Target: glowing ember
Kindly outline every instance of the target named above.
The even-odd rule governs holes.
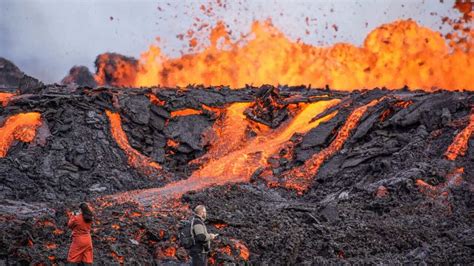
[[[132,212],[130,215],[130,217],[140,217],[143,215],[141,213],[137,212]]]
[[[175,141],[172,139],[168,139],[167,141],[167,145],[168,147],[172,147],[175,148],[179,146],[179,143]]]
[[[219,252],[224,253],[230,256],[231,256],[232,252],[231,251],[231,247],[227,245],[221,248],[219,248]]]
[[[111,227],[115,230],[119,230],[120,229],[120,225],[116,224],[112,224],[113,225]]]
[[[122,128],[120,115],[106,110],[106,115],[108,116],[110,123],[110,127],[111,133],[116,142],[120,148],[124,151],[128,158],[128,162],[132,167],[141,169],[143,171],[147,174],[151,173],[158,170],[162,169],[158,163],[154,162],[149,158],[141,154],[136,150],[131,147],[129,143],[126,135]]]
[[[392,110],[391,109],[387,109],[385,110],[384,110],[380,116],[379,120],[382,122],[386,120],[392,113]]]
[[[124,264],[124,256],[121,256],[116,253],[117,252],[112,251],[111,254],[111,255],[115,261],[116,261],[122,265]]]
[[[169,247],[165,248],[162,252],[162,256],[167,257],[174,257],[176,253],[176,248],[172,247]]]
[[[222,229],[228,226],[227,224],[223,223],[216,223],[212,225],[214,225],[214,227],[216,227],[218,229]]]
[[[105,236],[105,240],[108,242],[113,242],[111,243],[116,242],[117,239],[116,238],[111,236],[107,236],[106,238]]]
[[[113,66],[117,70],[113,75],[114,81],[112,85],[133,86],[150,86],[159,85],[172,87],[193,84],[216,85],[228,85],[234,88],[243,87],[247,84],[259,85],[268,84],[286,84],[291,85],[310,84],[314,87],[323,87],[327,84],[332,88],[347,90],[379,87],[400,88],[406,85],[412,88],[421,88],[429,91],[435,88],[474,90],[474,77],[471,73],[473,53],[472,49],[455,49],[451,51],[440,33],[424,27],[411,20],[401,20],[382,25],[372,31],[366,38],[361,48],[347,43],[339,43],[329,47],[319,47],[291,41],[268,21],[264,22],[253,22],[251,33],[233,43],[223,22],[219,22],[210,34],[210,46],[195,54],[186,54],[179,58],[171,59],[162,54],[161,49],[153,45],[142,55],[137,68],[134,62],[129,63],[123,60]],[[101,84],[105,84],[104,64],[98,67],[97,81]],[[471,48],[473,42],[468,40],[462,45]]]
[[[165,101],[161,100],[155,95],[151,93],[147,94],[147,95],[149,98],[151,103],[152,103],[158,106],[163,106],[167,103]]]
[[[64,233],[64,231],[58,228],[56,228],[53,232],[53,234],[58,235],[60,235]]]
[[[48,220],[44,220],[42,221],[37,221],[36,224],[37,225],[45,227],[54,227],[56,226],[55,223]]]
[[[378,198],[382,198],[386,197],[389,193],[386,187],[384,186],[379,186],[377,189],[376,193],[376,197]]]
[[[16,95],[12,93],[0,92],[0,103],[3,107],[7,106],[10,100],[13,96],[14,96]]]
[[[300,194],[308,189],[312,181],[312,177],[315,177],[322,163],[342,148],[345,142],[349,137],[352,131],[357,125],[369,107],[372,107],[379,103],[382,99],[377,99],[363,106],[357,108],[350,114],[345,123],[339,131],[336,137],[327,148],[314,155],[301,166],[297,168],[294,168],[284,174],[285,181],[283,186],[296,190]]]
[[[52,250],[50,249],[56,249],[57,247],[58,246],[54,243],[48,243],[45,245],[46,249]]]
[[[474,131],[474,108],[471,113],[469,123],[466,128],[464,128],[461,132],[456,135],[453,141],[445,153],[445,156],[450,160],[455,160],[459,155],[463,156],[466,152],[468,147],[468,143],[473,131]]]
[[[37,128],[41,125],[41,117],[40,113],[34,112],[28,113],[22,113],[14,115],[8,118],[0,129],[0,158],[5,157],[11,145],[14,140],[18,140],[24,142],[32,142],[35,136]]]
[[[231,182],[248,182],[252,174],[260,167],[267,164],[266,160],[284,146],[295,133],[304,133],[335,116],[335,112],[315,121],[311,121],[314,117],[340,102],[338,99],[307,104],[290,122],[284,123],[278,128],[262,133],[251,139],[245,139],[245,134],[248,124],[243,113],[249,104],[238,103],[231,105],[219,125],[221,129],[216,132],[219,138],[210,149],[208,153],[207,162],[188,179],[171,183],[161,188],[156,188],[125,193],[117,196],[117,198],[131,196],[140,203],[147,204],[165,197],[177,197],[190,190],[197,190],[214,185],[220,185]]]
[[[197,115],[202,114],[202,110],[191,109],[187,108],[189,109],[185,109],[174,111],[171,112],[171,117],[187,116],[192,115]]]
[[[394,106],[402,108],[405,108],[409,107],[412,103],[413,105],[413,101],[409,100],[411,101],[399,101],[395,103],[394,102]]]
[[[463,180],[462,176],[464,172],[464,168],[461,167],[452,172],[447,175],[445,182],[436,186],[431,185],[420,179],[416,180],[416,183],[422,193],[430,197],[435,199],[440,197],[444,199],[448,197],[450,188],[460,186]]]
[[[248,261],[250,254],[250,253],[248,249],[244,244],[237,240],[233,240],[235,248],[239,251],[239,255],[243,260]]]

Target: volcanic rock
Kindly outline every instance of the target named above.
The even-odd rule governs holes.
[[[8,60],[4,58],[0,57],[0,91],[7,91],[5,90],[13,91],[18,90],[22,93],[29,93],[34,92],[43,85],[40,81],[23,73],[17,66]]]
[[[95,80],[93,75],[86,66],[75,66],[70,69],[69,73],[66,77],[62,78],[64,79],[60,82],[65,85],[74,84],[80,86],[93,87],[97,86],[97,84]]]
[[[473,259],[473,202],[474,142],[472,137],[466,140],[466,152],[452,161],[444,154],[457,135],[469,126],[474,95],[470,92],[441,91],[433,93],[379,90],[348,92],[336,92],[298,87],[228,89],[193,87],[182,90],[169,88],[131,89],[77,87],[73,92],[66,92],[64,86],[47,85],[36,94],[21,95],[0,110],[0,136],[6,136],[5,124],[9,117],[19,113],[40,112],[42,124],[31,142],[18,131],[0,163],[0,228],[0,260],[8,264],[65,264],[71,235],[66,227],[67,213],[77,208],[77,203],[87,201],[94,206],[95,216],[93,237],[96,264],[123,264],[184,263],[189,258],[177,242],[178,223],[191,215],[191,208],[200,203],[208,206],[208,230],[221,235],[214,243],[209,257],[216,263],[286,264],[351,263],[357,264],[422,263],[469,264]],[[263,146],[271,135],[243,134],[244,142],[235,142],[229,134],[214,157],[201,160],[218,142],[205,136],[212,130],[219,139],[219,125],[226,116],[226,108],[235,103],[261,103],[262,121],[271,125],[267,132],[281,132],[295,116],[282,117],[290,105],[300,106],[340,98],[340,103],[311,119],[316,120],[337,111],[333,117],[302,134],[291,133],[284,145],[268,157],[262,152],[240,153],[241,149],[253,150],[247,143]],[[366,109],[339,149],[325,158],[317,171],[309,173],[308,187],[302,194],[282,181],[289,170],[300,168],[340,139],[339,133],[353,113],[371,102],[375,103]],[[217,168],[243,162],[245,167],[236,167],[213,180],[193,175],[209,163],[225,157],[225,150],[233,157]],[[270,101],[281,101],[284,105],[268,113]],[[241,125],[227,125],[231,133],[238,133]],[[113,117],[121,119],[111,127]],[[259,162],[255,168],[248,167],[252,162]],[[461,173],[453,179],[451,173]],[[179,110],[192,110],[178,114]]]

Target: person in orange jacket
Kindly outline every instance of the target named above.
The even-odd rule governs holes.
[[[74,264],[81,263],[87,265],[92,265],[93,261],[93,251],[92,240],[90,232],[93,219],[93,214],[87,203],[81,203],[79,207],[81,211],[79,213],[71,215],[68,222],[68,226],[72,231],[72,242],[69,251],[67,261]]]

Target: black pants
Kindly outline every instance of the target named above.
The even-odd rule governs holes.
[[[194,266],[207,266],[207,253],[197,252],[193,252],[190,254],[191,258],[191,265]]]

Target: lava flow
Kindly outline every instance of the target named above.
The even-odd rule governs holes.
[[[15,94],[14,93],[0,92],[0,105],[4,106],[3,107],[7,106],[10,100],[14,95],[15,97]]]
[[[294,168],[284,174],[284,180],[285,178],[284,186],[295,190],[301,193],[307,190],[311,184],[312,179],[317,173],[323,162],[327,160],[328,158],[341,149],[353,130],[358,124],[363,115],[364,115],[369,107],[372,107],[379,103],[382,99],[376,99],[367,104],[357,108],[350,114],[345,123],[339,131],[336,137],[327,148],[324,149],[320,152],[314,155],[301,166],[297,168]]]
[[[135,201],[143,205],[149,205],[156,201],[171,197],[178,197],[189,191],[201,189],[215,185],[222,185],[227,183],[248,182],[252,174],[260,167],[267,164],[267,159],[278,151],[296,133],[304,133],[317,126],[322,122],[330,120],[338,112],[334,112],[315,121],[311,121],[314,117],[340,102],[339,98],[327,101],[322,101],[309,104],[302,109],[289,123],[282,124],[279,128],[262,133],[253,138],[243,142],[241,140],[247,127],[248,123],[234,123],[244,119],[243,111],[248,104],[244,103],[237,103],[230,106],[222,123],[223,127],[218,133],[221,145],[212,147],[209,153],[219,154],[221,156],[213,157],[209,157],[207,162],[187,179],[168,184],[164,187],[123,193],[115,197],[120,200],[129,200],[129,195]],[[228,129],[231,125],[236,131]]]
[[[13,115],[6,120],[4,124],[0,129],[0,158],[5,157],[12,143],[15,139],[24,142],[31,142],[35,137],[37,128],[41,125],[41,117],[40,113],[34,112],[28,113],[22,113]]]
[[[151,46],[141,57],[139,61],[124,56],[111,63],[109,54],[99,55],[96,80],[102,85],[106,84],[122,86],[185,86],[189,84],[218,85],[228,85],[234,88],[240,88],[248,84],[258,85],[269,84],[286,84],[291,85],[310,84],[314,87],[323,87],[327,85],[338,90],[351,90],[364,88],[385,87],[392,89],[400,88],[406,85],[412,88],[419,88],[429,91],[439,88],[453,90],[457,89],[474,90],[474,77],[472,73],[473,58],[472,41],[469,35],[462,43],[462,49],[448,46],[440,33],[419,25],[414,20],[401,20],[379,26],[368,35],[361,47],[346,43],[338,43],[328,47],[320,47],[292,41],[273,25],[270,21],[253,23],[251,33],[233,42],[223,22],[219,22],[211,32],[209,38],[210,46],[195,54],[186,54],[179,58],[167,58],[157,46]]]
[[[455,136],[454,140],[448,148],[445,154],[446,157],[450,160],[455,160],[459,155],[463,156],[466,152],[468,147],[468,142],[474,130],[474,108],[471,112],[469,123],[466,128],[465,128],[459,133]]]
[[[451,188],[460,186],[463,180],[462,176],[464,172],[464,168],[461,167],[452,172],[447,175],[445,182],[435,186],[431,185],[420,179],[416,180],[416,183],[422,193],[434,199],[441,198],[445,201],[449,195],[449,192]]]
[[[162,169],[158,163],[154,162],[149,158],[143,155],[136,150],[131,147],[129,143],[126,135],[122,128],[120,115],[116,113],[106,110],[106,114],[109,119],[110,123],[110,127],[111,133],[116,142],[123,151],[124,151],[128,158],[129,165],[135,168],[142,170],[145,174],[149,174]]]

